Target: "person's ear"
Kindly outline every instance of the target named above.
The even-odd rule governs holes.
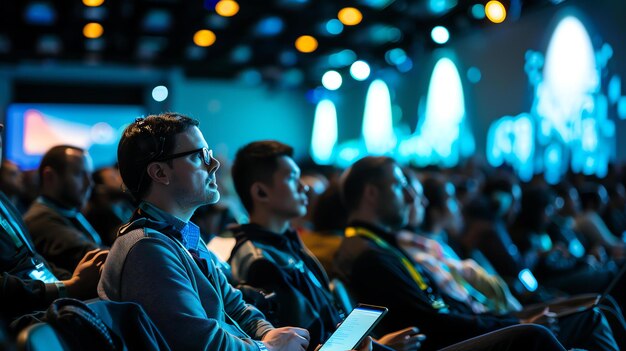
[[[268,197],[268,189],[267,185],[260,182],[257,182],[253,183],[250,189],[253,201],[263,202],[267,201]]]
[[[165,185],[169,185],[170,181],[169,175],[165,171],[161,162],[152,162],[147,167],[146,171],[153,182],[158,183]]]

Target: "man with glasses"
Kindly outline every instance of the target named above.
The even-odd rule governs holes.
[[[99,286],[99,296],[107,300],[136,302],[142,306],[160,330],[173,350],[305,350],[310,336],[306,330],[298,328],[274,328],[257,309],[243,301],[241,293],[229,285],[224,275],[214,264],[215,257],[209,252],[201,238],[199,228],[189,220],[199,206],[217,202],[220,196],[216,183],[216,172],[219,166],[198,127],[198,121],[175,113],[166,113],[138,119],[125,129],[118,148],[118,159],[120,172],[125,185],[134,198],[141,202],[129,223],[122,227],[106,263]]]

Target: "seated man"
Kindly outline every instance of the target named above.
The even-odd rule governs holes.
[[[216,184],[216,172],[220,164],[213,156],[198,126],[198,121],[175,113],[167,113],[138,119],[126,128],[118,147],[118,159],[120,172],[125,185],[134,197],[142,202],[127,225],[123,226],[112,248],[104,268],[98,289],[100,297],[107,300],[136,302],[142,306],[173,350],[305,350],[309,343],[309,332],[300,328],[274,328],[255,307],[244,303],[241,293],[229,285],[224,275],[214,264],[215,257],[207,250],[196,225],[189,221],[195,210],[203,205],[217,202],[220,196]]]
[[[56,298],[67,296],[80,299],[88,299],[96,296],[96,286],[99,276],[100,267],[106,258],[107,251],[95,250],[87,253],[80,261],[73,273],[60,269],[55,269],[42,257],[36,252],[29,234],[26,230],[18,211],[5,194],[0,190],[0,274],[0,320],[10,321],[14,318],[37,309],[44,309]],[[0,135],[0,162],[2,158],[2,139]],[[0,124],[0,132],[4,129],[4,125]]]
[[[234,280],[276,294],[277,305],[273,322],[279,325],[296,325],[307,329],[311,336],[310,350],[327,339],[341,321],[344,312],[337,307],[329,287],[329,281],[323,268],[304,246],[290,225],[290,221],[304,215],[307,210],[307,187],[300,182],[300,170],[292,158],[293,149],[289,146],[276,141],[259,141],[247,145],[238,151],[232,170],[235,188],[250,217],[250,223],[232,230],[237,241],[229,260]],[[415,329],[409,328],[400,332],[381,338],[382,342],[409,350],[419,348],[421,338]]]
[[[463,340],[508,326],[546,319],[546,311],[523,321],[509,315],[475,314],[467,307],[442,293],[431,283],[432,279],[422,267],[411,260],[396,244],[397,231],[407,224],[410,206],[414,196],[401,169],[391,157],[364,157],[348,169],[342,177],[342,191],[344,202],[349,212],[349,225],[346,229],[346,238],[338,250],[335,263],[340,275],[360,302],[389,307],[388,316],[380,323],[380,331],[385,332],[418,323],[428,337],[423,346],[425,350],[433,350]],[[598,350],[618,350],[613,335],[602,313],[594,308],[583,312],[558,319],[559,339],[567,347],[576,347]]]
[[[33,239],[36,249],[52,264],[70,272],[74,270],[78,263],[87,252],[99,248],[105,248],[99,235],[80,212],[81,209],[89,197],[92,185],[91,176],[91,159],[87,152],[77,147],[64,145],[51,148],[43,157],[39,169],[39,173],[41,185],[41,194],[24,215],[24,222]]]

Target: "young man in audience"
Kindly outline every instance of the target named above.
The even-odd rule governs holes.
[[[85,254],[89,251],[100,248],[105,248],[99,235],[80,212],[89,197],[92,185],[91,177],[92,163],[90,156],[85,150],[70,145],[62,145],[51,148],[43,157],[39,168],[40,186],[41,194],[24,215],[24,221],[33,239],[36,248],[49,262],[68,271],[73,271]]]
[[[340,275],[348,285],[358,301],[365,303],[388,306],[390,312],[380,325],[380,331],[383,332],[418,323],[428,337],[423,349],[432,350],[481,334],[520,323],[541,322],[550,317],[545,310],[541,313],[526,320],[520,320],[511,316],[474,313],[464,305],[446,296],[433,285],[427,272],[419,265],[414,263],[396,244],[397,231],[407,224],[410,206],[414,196],[401,169],[393,159],[388,157],[364,157],[348,169],[342,177],[342,195],[349,212],[349,224],[346,230],[346,238],[338,250],[335,263]],[[618,350],[613,335],[602,313],[595,309],[589,310],[561,318],[548,324],[554,328],[558,327],[558,337],[566,347],[578,347],[596,350]]]
[[[329,280],[322,266],[304,246],[290,224],[292,220],[305,215],[307,210],[307,187],[300,181],[300,169],[292,158],[294,150],[289,146],[276,141],[260,141],[248,144],[239,150],[232,168],[232,175],[236,191],[249,214],[250,223],[232,230],[237,241],[229,260],[235,280],[275,294],[276,311],[272,311],[276,324],[300,326],[307,329],[311,336],[310,350],[329,337],[341,321],[344,312],[339,309],[329,288]],[[381,343],[404,350],[418,350],[421,338],[417,328],[410,327],[381,338]]]
[[[107,300],[136,302],[140,304],[161,332],[173,350],[250,350],[254,351],[305,350],[309,343],[309,332],[300,328],[274,328],[255,307],[245,303],[240,292],[229,285],[224,275],[214,264],[215,257],[207,250],[196,225],[189,221],[195,210],[200,206],[217,202],[220,196],[216,184],[216,172],[219,166],[198,127],[198,121],[175,113],[167,113],[138,119],[125,129],[118,148],[118,157],[120,172],[125,185],[134,197],[142,202],[128,224],[122,228],[112,248],[103,271],[99,287],[100,297]]]

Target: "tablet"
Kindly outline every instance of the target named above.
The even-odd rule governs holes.
[[[387,312],[387,308],[378,306],[359,304],[345,319],[337,329],[322,346],[318,351],[343,351],[352,350],[356,348],[378,323]]]

